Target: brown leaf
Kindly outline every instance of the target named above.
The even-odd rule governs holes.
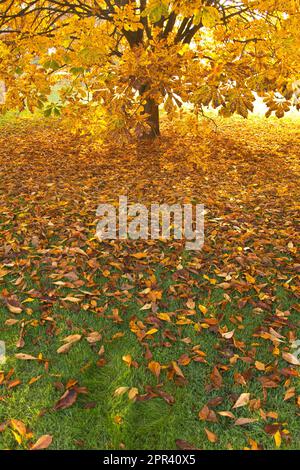
[[[53,439],[51,435],[42,435],[31,448],[31,450],[40,450],[47,449],[51,444]]]
[[[233,406],[233,408],[238,408],[244,406],[248,404],[250,399],[250,393],[242,393],[239,397],[236,402]]]
[[[128,387],[122,386],[124,387],[119,387],[114,391],[114,395],[115,397],[120,396],[127,392],[129,388],[130,387]]]
[[[135,399],[138,394],[138,389],[135,387],[134,387],[130,389],[128,393],[128,398],[131,400],[135,400]]]
[[[200,450],[192,444],[184,440],[178,439],[175,442],[177,447],[181,450]]]
[[[289,363],[293,365],[299,366],[300,365],[300,361],[297,357],[292,354],[287,352],[283,352],[282,355],[283,359]]]
[[[31,355],[22,353],[18,353],[16,355],[15,353],[15,357],[18,359],[23,360],[37,360],[39,359]]]
[[[141,252],[133,254],[131,256],[139,260],[145,258],[147,258],[148,254],[144,252]]]
[[[208,439],[210,442],[215,443],[219,440],[218,439],[217,435],[206,428],[204,428],[205,431]]]
[[[232,418],[230,419],[235,419],[235,417],[233,413],[229,411],[221,411],[217,413],[221,416]]]
[[[265,369],[265,364],[259,361],[255,361],[255,366],[257,370],[264,371]]]
[[[284,397],[284,401],[286,401],[295,396],[295,387],[290,387],[286,392]]]
[[[11,319],[7,319],[4,324],[7,326],[12,326],[20,322],[18,321],[20,320],[9,318]]]
[[[247,418],[241,418],[243,417],[239,418],[235,421],[234,425],[236,426],[240,426],[250,424],[257,421],[257,419]]]
[[[184,375],[180,368],[176,362],[177,361],[172,361],[172,365],[175,372],[177,376],[182,377],[180,378],[184,378]]]
[[[23,310],[23,308],[16,296],[12,296],[6,299],[6,304],[9,311],[14,314],[20,314]]]
[[[207,405],[205,405],[199,412],[198,417],[199,415],[199,419],[206,421],[215,422],[219,421],[218,420],[215,412],[214,411],[209,409]]]
[[[58,354],[64,354],[68,352],[69,352],[69,351],[74,343],[70,342],[71,343],[67,343],[58,348],[57,351]]]
[[[222,387],[223,380],[221,375],[217,367],[215,366],[210,376],[211,381],[214,387],[214,388],[218,389]]]
[[[10,389],[15,387],[21,384],[22,383],[20,379],[15,379],[11,381],[8,384],[8,388]]]
[[[0,432],[2,432],[7,428],[8,424],[7,422],[2,422],[4,423],[0,423]]]
[[[68,389],[70,390],[67,390],[54,406],[54,410],[60,410],[65,409],[70,407],[76,402],[78,394],[76,390],[72,389]]]
[[[90,344],[93,344],[97,342],[101,341],[102,337],[102,336],[99,332],[95,331],[90,333],[89,333],[86,339]]]
[[[268,425],[265,425],[264,430],[267,434],[274,435],[279,429],[280,431],[281,425],[279,424],[267,424]]]
[[[155,361],[150,361],[148,365],[149,370],[158,378],[160,374],[161,370],[161,367],[159,363]]]

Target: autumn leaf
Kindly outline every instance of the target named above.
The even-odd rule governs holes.
[[[299,135],[300,86],[298,69],[300,36],[298,0],[176,1],[165,0],[77,2],[4,0],[0,2],[0,209],[0,304],[0,406],[5,412],[5,422],[0,425],[1,437],[14,448],[49,448],[53,436],[58,448],[70,445],[83,448],[100,446],[93,428],[97,409],[111,420],[111,440],[124,450],[128,445],[127,433],[137,447],[145,447],[143,416],[159,407],[159,419],[151,415],[153,448],[164,448],[161,422],[171,423],[170,434],[180,437],[197,436],[193,443],[173,438],[173,444],[182,449],[211,448],[220,436],[219,446],[230,449],[296,448],[300,399],[297,384],[300,375],[297,349],[299,304],[298,220],[299,216]],[[68,410],[58,415],[62,430],[75,423],[76,437],[58,431],[49,416],[46,436],[37,433],[43,416],[49,413],[50,382],[58,393],[51,410]],[[204,245],[197,247],[191,238],[201,233],[198,210],[204,205]],[[110,239],[99,229],[107,217],[100,212],[108,208]],[[180,419],[168,420],[175,414],[175,398],[182,411]],[[86,401],[87,385],[92,385],[93,401]],[[199,441],[197,429],[211,426],[214,432],[207,429]],[[86,417],[92,432],[79,427]],[[118,366],[127,378],[119,381]],[[154,211],[160,206],[155,228]],[[25,420],[13,426],[11,419]],[[193,218],[188,226],[188,208]],[[28,410],[37,410],[31,420]]]
[[[156,334],[155,333],[159,330],[155,328],[153,328],[149,330],[145,333],[145,336],[150,335]]]
[[[276,447],[279,448],[280,448],[281,444],[281,434],[279,430],[274,434],[274,439]]]
[[[249,424],[251,424],[257,421],[257,419],[251,418],[246,418],[240,417],[242,418],[238,418],[235,422],[234,425],[237,426],[241,426]]]
[[[33,377],[29,380],[28,385],[31,385],[35,383],[40,380],[40,379],[44,376],[40,375],[36,377]]]
[[[297,357],[292,354],[287,352],[283,352],[282,354],[282,358],[289,363],[293,365],[299,366],[300,365],[300,361]]]
[[[231,339],[233,337],[234,333],[235,330],[231,330],[233,331],[226,332],[221,334],[223,338],[227,339]]]
[[[136,387],[132,387],[128,392],[128,398],[131,400],[135,400],[135,399],[137,396],[139,392],[137,388]]]
[[[9,381],[8,385],[8,389],[11,389],[16,387],[22,383],[20,379],[16,379]]]
[[[76,402],[78,395],[77,391],[73,389],[70,389],[65,392],[55,405],[54,408],[54,410],[62,410],[70,407]]]
[[[187,302],[186,305],[189,309],[194,309],[195,307],[195,302],[194,300],[190,298]]]
[[[27,431],[26,426],[22,421],[15,419],[11,419],[10,422],[10,427],[16,431],[17,431],[19,435],[23,437],[26,435]]]
[[[78,334],[73,334],[75,335],[70,335],[64,338],[63,341],[66,343],[71,343],[78,342],[82,337],[82,335]]]
[[[229,411],[218,411],[218,414],[221,416],[228,417],[232,419],[235,419],[235,417],[233,413]]]
[[[51,435],[42,435],[31,448],[30,450],[41,450],[46,449],[51,445],[53,438]]]
[[[250,399],[250,393],[242,393],[237,400],[233,406],[233,408],[238,408],[244,406],[248,404]]]
[[[102,337],[102,335],[98,332],[97,331],[89,333],[86,339],[90,344],[93,344],[97,342],[101,341]]]
[[[6,303],[7,307],[10,312],[14,314],[19,314],[21,313],[23,309],[20,303],[16,298],[12,297],[8,299],[7,298]]]
[[[201,312],[205,315],[207,314],[208,310],[206,306],[199,304],[198,307]]]
[[[171,319],[169,314],[165,313],[158,313],[157,316],[159,319],[164,321],[171,322]]]
[[[207,405],[206,405],[200,410],[198,415],[200,419],[206,421],[217,422],[218,420],[215,412],[214,411],[209,409]]]
[[[115,397],[120,396],[127,392],[129,389],[129,387],[126,387],[122,386],[124,387],[119,387],[114,391],[114,395]]]
[[[132,364],[132,358],[130,354],[126,355],[125,354],[122,358],[123,361],[130,367]]]
[[[16,355],[15,353],[15,357],[18,359],[23,360],[38,360],[38,358],[28,354],[22,353],[18,353]]]
[[[182,371],[178,365],[176,361],[172,361],[172,365],[174,372],[175,370],[176,375],[182,378],[184,378],[184,375]]]
[[[61,346],[57,349],[57,353],[60,354],[64,354],[68,352],[71,348],[73,344],[72,342],[68,343],[67,343]]]
[[[161,366],[158,362],[154,361],[150,361],[148,365],[149,370],[158,378],[160,374],[161,370]]]
[[[214,387],[214,388],[218,389],[222,387],[223,380],[221,375],[217,367],[215,365],[211,374],[210,373],[210,378],[212,383]]]
[[[206,428],[204,428],[206,434],[209,441],[213,443],[215,443],[219,440],[218,439],[217,435]]]
[[[265,369],[265,364],[259,361],[255,361],[255,366],[257,370],[264,371]]]
[[[175,442],[177,447],[181,450],[199,450],[198,448],[188,442],[184,440],[178,439],[177,438]]]
[[[286,401],[290,399],[295,396],[295,387],[290,387],[286,392],[284,396],[284,401]]]
[[[140,253],[136,253],[131,255],[133,257],[139,260],[142,259],[147,258],[148,254],[147,256],[147,253],[141,252]]]
[[[16,319],[9,319],[5,321],[5,325],[10,326],[12,326],[18,323],[20,321]]]
[[[250,283],[251,284],[255,284],[256,282],[255,278],[248,273],[245,273],[245,275],[246,281]]]

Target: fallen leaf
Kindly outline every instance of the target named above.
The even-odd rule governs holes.
[[[97,342],[101,341],[102,337],[102,336],[99,332],[95,331],[90,333],[89,333],[86,339],[90,344],[93,344]]]
[[[283,359],[289,363],[293,365],[299,366],[300,365],[300,361],[297,357],[292,354],[287,352],[283,352],[282,355]]]
[[[114,397],[119,397],[125,393],[126,393],[129,388],[130,387],[118,387],[114,392]]]
[[[265,369],[265,364],[259,361],[255,361],[255,366],[257,370],[264,371]]]
[[[70,389],[65,392],[55,405],[54,408],[54,410],[62,410],[70,407],[76,402],[78,395],[78,394],[75,389]]]
[[[22,353],[18,353],[16,355],[15,353],[15,357],[18,359],[23,360],[37,360],[39,359],[31,355]]]
[[[281,434],[279,430],[274,434],[274,439],[276,447],[279,448],[280,448],[281,444]]]
[[[42,435],[31,448],[30,450],[41,450],[46,449],[51,445],[53,438],[51,435]]]
[[[236,426],[240,426],[250,424],[257,421],[257,419],[247,418],[239,418],[235,421],[234,425]]]
[[[159,363],[155,361],[150,361],[148,365],[149,370],[158,378],[160,374],[161,370],[161,367]]]
[[[11,419],[9,425],[10,423],[10,427],[19,433],[19,435],[23,437],[26,435],[27,431],[26,426],[22,421],[15,419]]]
[[[233,413],[229,411],[219,411],[218,414],[222,416],[232,418],[230,419],[235,419],[235,417]]]
[[[250,399],[250,393],[242,393],[237,400],[233,406],[233,410],[234,408],[238,408],[244,406],[248,404]]]
[[[199,450],[198,448],[188,442],[184,440],[178,439],[177,438],[175,442],[177,447],[181,450]]]
[[[205,431],[208,439],[210,442],[215,443],[219,440],[218,439],[217,435],[206,428],[204,428]]]
[[[128,393],[128,396],[130,400],[134,400],[138,394],[138,389],[135,387],[134,387],[130,389]]]
[[[69,352],[69,351],[74,343],[70,342],[71,343],[67,343],[58,348],[57,351],[58,354],[64,354],[68,352]]]
[[[207,314],[208,310],[206,306],[199,304],[198,307],[201,312],[205,315]]]
[[[214,388],[218,389],[222,387],[223,380],[221,375],[217,367],[215,365],[210,376],[211,381],[214,387]]]

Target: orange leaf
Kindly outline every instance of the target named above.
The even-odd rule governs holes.
[[[47,449],[51,444],[53,439],[51,435],[42,435],[37,441],[31,448],[31,450],[38,450]]]
[[[237,400],[233,407],[234,408],[238,408],[247,405],[249,402],[250,397],[250,393],[242,393]]]
[[[149,370],[158,378],[160,374],[161,370],[161,366],[158,362],[154,361],[150,361],[148,365]]]
[[[218,439],[217,435],[206,428],[204,428],[208,439],[210,442],[215,443],[219,440]]]

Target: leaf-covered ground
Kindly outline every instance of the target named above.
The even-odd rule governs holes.
[[[230,119],[218,122],[218,132],[205,131],[196,138],[183,131],[165,129],[164,137],[154,143],[124,144],[114,142],[98,149],[71,135],[54,122],[39,120],[2,123],[0,139],[0,257],[0,339],[6,342],[7,360],[0,368],[0,448],[29,448],[33,445],[55,449],[167,449],[195,447],[201,449],[244,449],[299,448],[300,431],[299,418],[300,394],[298,360],[291,343],[299,338],[299,262],[297,258],[297,223],[299,219],[299,163],[300,123],[294,120],[270,121]],[[128,195],[130,202],[197,202],[206,204],[205,245],[201,252],[186,252],[182,241],[128,241],[100,242],[95,238],[96,208],[102,202],[118,203],[118,195]]]

